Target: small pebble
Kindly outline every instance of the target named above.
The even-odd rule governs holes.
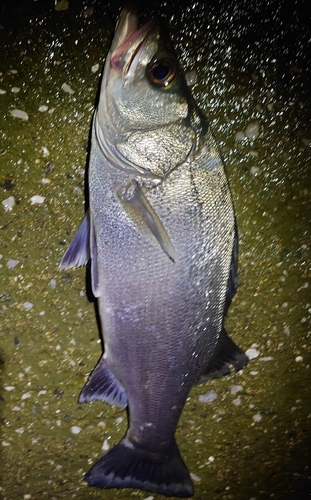
[[[235,385],[237,386],[233,386],[230,390],[231,395],[232,394],[236,394],[236,393],[244,390],[244,387],[240,385]]]
[[[23,120],[27,121],[29,118],[28,114],[25,111],[17,109],[13,109],[11,112],[11,116],[22,119]]]
[[[262,417],[260,413],[256,413],[258,414],[253,415],[253,417],[252,417],[254,421],[254,422],[258,422],[262,420]]]
[[[11,391],[15,389],[15,387],[13,386],[5,386],[4,388],[5,390],[10,392]]]
[[[63,91],[67,93],[72,94],[74,93],[74,91],[71,87],[71,86],[66,83],[63,83],[61,87]]]
[[[12,196],[11,196],[6,199],[2,201],[2,205],[3,205],[5,210],[10,212],[15,204],[15,198]]]
[[[241,404],[241,398],[239,397],[235,399],[231,402],[236,406],[240,406]]]
[[[2,89],[0,89],[0,95],[6,94],[7,91]]]
[[[245,135],[243,131],[238,131],[235,135],[235,140],[238,141],[245,139]]]
[[[253,175],[257,175],[260,171],[259,167],[257,166],[252,166],[250,170],[250,173]]]
[[[19,265],[20,260],[13,259],[9,259],[7,262],[7,267],[10,269],[14,268],[18,263]]]
[[[46,157],[50,155],[50,153],[48,149],[44,146],[41,147],[42,155],[44,157]]]
[[[249,348],[245,353],[249,359],[250,360],[254,359],[258,357],[260,353],[259,352],[256,348]]]
[[[46,178],[42,178],[41,182],[44,184],[49,184],[51,182],[50,179]]]
[[[19,93],[20,91],[20,87],[12,87],[11,90],[13,93]]]
[[[297,356],[295,359],[296,362],[303,362],[303,357],[301,356]]]
[[[79,426],[72,426],[71,428],[71,432],[76,435],[77,433],[78,435],[81,431],[83,429]]]
[[[51,279],[50,283],[50,287],[53,289],[55,289],[57,284],[57,283],[56,279]]]
[[[23,305],[24,309],[27,310],[27,311],[32,309],[33,305],[33,303],[29,302],[25,302]]]
[[[48,106],[46,105],[41,105],[38,109],[39,112],[46,112],[48,110]]]
[[[287,325],[285,326],[284,327],[284,331],[283,329],[284,333],[284,334],[289,335],[290,335],[290,329]]]
[[[185,75],[186,81],[188,86],[194,86],[192,85],[196,84],[198,76],[196,71],[194,70],[190,70],[192,71],[188,71]]]
[[[94,73],[98,72],[99,68],[99,64],[98,63],[94,65],[91,67],[92,74],[93,73]]]
[[[210,391],[210,392],[204,395],[200,395],[199,398],[198,398],[200,402],[205,403],[209,403],[215,401],[217,398],[218,397],[216,392],[213,390]]]
[[[102,446],[102,450],[104,451],[108,451],[110,447],[109,444],[108,439],[106,439],[103,444]]]
[[[27,399],[31,397],[32,393],[30,390],[29,392],[25,393],[22,395],[21,400],[23,400]]]
[[[201,480],[201,478],[197,475],[193,473],[190,473],[190,475],[191,479],[195,482],[200,482]]]
[[[30,200],[32,205],[37,204],[42,204],[44,202],[45,198],[42,196],[38,195],[34,195]]]

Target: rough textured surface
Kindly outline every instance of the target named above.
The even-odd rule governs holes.
[[[250,3],[238,1],[220,8],[191,2],[184,11],[174,5],[158,7],[166,18],[185,68],[194,81],[193,91],[210,120],[224,155],[233,193],[240,232],[239,290],[231,309],[227,329],[244,349],[252,347],[259,352],[241,375],[234,375],[196,387],[190,394],[177,433],[177,441],[195,482],[195,499],[308,499],[310,494],[310,274],[310,129],[309,28],[304,20],[303,2]],[[82,481],[88,462],[90,466],[101,454],[99,443],[105,451],[125,433],[125,413],[98,402],[83,406],[76,403],[79,392],[99,353],[98,336],[93,305],[86,300],[84,269],[62,274],[56,269],[65,248],[77,228],[83,208],[83,176],[87,138],[102,59],[107,50],[115,20],[97,3],[76,2],[63,11],[46,10],[45,4],[18,2],[1,4],[0,107],[1,112],[0,201],[14,195],[16,205],[6,212],[1,202],[1,343],[2,355],[1,495],[8,500],[33,498],[66,499],[116,499],[160,497],[141,492],[117,491],[103,492],[88,488]],[[206,404],[197,399],[213,389],[219,397]],[[10,115],[15,108],[27,113],[28,121]],[[39,194],[45,202],[32,205],[30,199]],[[245,388],[236,395],[229,391],[238,384]],[[8,261],[20,261],[13,266],[7,266]]]

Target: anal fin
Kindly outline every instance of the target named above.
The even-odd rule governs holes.
[[[79,403],[89,402],[95,400],[104,401],[112,405],[118,406],[123,409],[128,405],[126,393],[124,389],[121,385],[115,378],[111,371],[107,366],[106,362],[103,356],[102,356],[90,376],[86,384],[79,395]]]
[[[232,365],[235,371],[239,371],[247,364],[249,360],[247,356],[241,348],[237,346],[234,342],[228,335],[224,327],[222,329],[216,350],[212,358],[207,367],[201,376],[198,383],[201,383],[214,378],[219,378],[225,375],[229,375],[231,372],[230,365]]]

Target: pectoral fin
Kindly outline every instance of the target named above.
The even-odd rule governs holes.
[[[127,213],[135,223],[135,224],[148,233],[151,232],[158,242],[165,253],[175,262],[178,256],[169,236],[162,222],[144,194],[141,188],[137,182],[132,181],[126,186],[125,190],[117,192],[117,196]]]

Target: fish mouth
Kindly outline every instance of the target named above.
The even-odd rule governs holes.
[[[110,63],[110,67],[119,73],[124,75],[135,72],[141,52],[151,32],[153,32],[156,28],[156,24],[155,20],[152,20],[140,27],[138,18],[136,14],[125,8],[122,12],[116,28],[113,44],[111,50]]]

